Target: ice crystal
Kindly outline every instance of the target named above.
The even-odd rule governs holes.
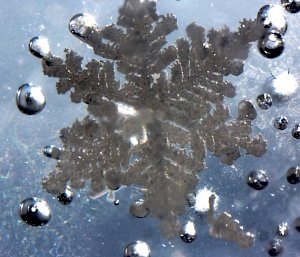
[[[83,67],[82,62],[83,58],[71,50],[66,50],[65,60],[55,56],[43,61],[44,74],[58,78],[57,92],[62,95],[70,90],[72,103],[87,103],[89,115],[81,121],[77,121],[70,127],[61,129],[61,138],[64,148],[56,168],[43,182],[44,187],[51,193],[59,193],[69,184],[74,188],[83,188],[86,181],[91,181],[91,186],[94,193],[100,193],[107,188],[113,190],[123,186],[138,185],[144,189],[144,202],[153,217],[160,219],[162,232],[169,237],[179,233],[177,218],[185,211],[187,195],[195,190],[198,180],[198,172],[205,168],[206,151],[210,151],[224,163],[230,165],[241,156],[240,149],[245,149],[246,153],[259,157],[266,152],[266,143],[261,135],[251,136],[251,120],[246,117],[230,118],[229,110],[223,103],[225,97],[231,98],[235,97],[235,87],[229,82],[224,80],[223,76],[241,74],[251,43],[261,36],[255,20],[243,20],[237,32],[232,32],[226,27],[221,30],[211,29],[206,33],[204,28],[193,23],[186,28],[187,38],[180,38],[172,45],[167,45],[167,36],[177,29],[177,20],[173,14],[159,15],[156,10],[156,1],[126,0],[120,9],[117,23],[100,28],[95,25],[84,30],[84,34],[78,38],[92,47],[96,55],[100,56],[103,61],[93,59]],[[115,78],[117,72],[124,74],[126,82],[122,83]]]

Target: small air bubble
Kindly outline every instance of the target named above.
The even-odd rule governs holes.
[[[245,119],[254,120],[257,116],[257,112],[254,105],[253,104],[251,100],[243,100],[239,103],[238,108],[238,115],[239,119]]]
[[[288,124],[288,119],[285,117],[281,116],[277,118],[274,121],[274,127],[277,129],[281,130],[285,130],[287,128]]]
[[[285,9],[291,13],[296,13],[300,11],[300,0],[281,0],[281,3]]]
[[[30,225],[35,226],[40,226],[44,225],[49,222],[49,221],[51,217],[51,211],[49,206],[46,201],[35,197],[31,198],[28,198],[23,201],[20,205],[19,213],[23,221]]]
[[[300,234],[300,217],[297,217],[294,221],[294,227]]]
[[[130,207],[130,213],[134,216],[138,218],[143,218],[147,216],[149,214],[149,210],[145,204],[144,200],[142,199],[139,200],[133,203]]]
[[[247,184],[254,189],[259,190],[265,189],[268,184],[268,178],[265,173],[265,171],[261,170],[253,170],[255,171],[251,171],[247,176]]]
[[[297,124],[293,127],[292,132],[292,136],[297,139],[300,139],[300,124]]]
[[[119,198],[118,200],[117,198],[114,202],[114,205],[117,206],[120,204]]]
[[[180,234],[180,237],[183,241],[187,243],[191,243],[195,240],[197,235],[196,230],[194,223],[195,222],[189,221],[182,227]]]
[[[64,192],[60,193],[57,197],[58,201],[63,204],[66,205],[70,204],[72,202],[73,198],[73,193],[70,187],[71,186],[67,186]]]
[[[61,152],[60,148],[56,147],[52,145],[49,145],[45,147],[44,146],[43,153],[45,156],[50,158],[59,160]]]
[[[124,256],[125,257],[150,257],[151,252],[149,247],[148,244],[142,241],[137,241],[129,244],[125,247]]]
[[[16,103],[20,111],[28,115],[33,115],[38,113],[42,111],[46,105],[46,101],[45,96],[41,89],[39,87],[30,85],[31,84],[23,84],[18,90],[16,96]]]
[[[281,253],[283,249],[282,245],[282,241],[279,239],[276,239],[272,240],[269,244],[268,248],[268,252],[269,256],[277,256]]]
[[[300,170],[299,166],[295,166],[297,167],[292,167],[288,169],[286,177],[287,177],[287,181],[291,184],[298,184],[300,181]]]
[[[258,105],[260,109],[265,110],[269,109],[272,105],[272,99],[271,95],[264,93],[259,95],[258,95],[256,99],[257,103],[257,105]]]
[[[50,58],[51,56],[49,42],[47,38],[42,36],[38,37],[35,37],[30,40],[29,45],[29,51],[35,56],[39,58]]]
[[[284,42],[282,38],[282,35],[276,31],[267,31],[263,36],[258,42],[259,49],[262,55],[268,58],[275,58],[282,54],[282,53],[284,49]]]

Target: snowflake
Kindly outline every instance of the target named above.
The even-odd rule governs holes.
[[[155,1],[125,0],[123,5],[119,10],[118,22],[99,29],[90,19],[86,22],[85,13],[74,16],[70,23],[71,32],[93,48],[95,54],[101,57],[102,61],[93,59],[83,67],[82,62],[83,58],[71,50],[65,50],[66,55],[65,60],[54,56],[43,60],[44,75],[59,78],[56,86],[59,95],[70,91],[72,103],[87,103],[89,115],[81,121],[76,121],[71,127],[63,128],[60,135],[64,148],[56,168],[42,183],[47,191],[55,194],[63,190],[67,184],[74,188],[83,188],[86,181],[91,181],[91,188],[95,194],[107,189],[115,190],[122,186],[138,185],[144,189],[144,201],[152,216],[160,219],[162,232],[167,236],[178,235],[178,216],[184,213],[187,202],[187,194],[194,192],[199,180],[198,173],[205,168],[206,151],[210,151],[224,163],[230,165],[241,156],[241,150],[258,157],[266,152],[266,143],[261,135],[251,136],[251,120],[246,118],[231,119],[229,109],[223,104],[225,97],[232,99],[235,95],[235,86],[222,78],[230,74],[237,76],[243,72],[244,61],[247,57],[251,42],[257,40],[261,34],[257,28],[256,21],[243,20],[237,32],[232,32],[226,27],[219,31],[212,29],[206,33],[204,28],[193,23],[186,28],[187,38],[180,38],[172,45],[167,45],[167,36],[177,29],[177,20],[172,14],[158,15]],[[118,73],[126,76],[123,84],[115,78]]]

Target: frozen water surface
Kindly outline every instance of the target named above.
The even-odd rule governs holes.
[[[140,40],[140,32],[147,34],[146,24],[157,25],[163,18],[157,16],[154,3],[136,5],[137,1],[111,0],[73,2],[26,1],[24,6],[15,1],[2,0],[0,28],[5,33],[0,43],[2,81],[0,132],[0,181],[2,210],[0,222],[0,251],[5,256],[123,256],[126,246],[138,241],[146,242],[153,256],[189,257],[196,256],[267,256],[272,242],[280,242],[281,256],[296,257],[300,251],[298,226],[300,213],[299,202],[299,183],[290,184],[286,174],[290,168],[299,166],[299,141],[292,136],[292,128],[300,122],[298,108],[300,97],[299,88],[299,29],[300,19],[299,14],[282,10],[289,27],[283,37],[285,45],[283,53],[278,58],[268,59],[260,54],[254,32],[255,22],[244,22],[240,28],[244,33],[231,35],[224,27],[233,32],[238,30],[243,19],[255,19],[261,7],[268,4],[280,4],[280,1],[221,1],[186,0],[174,1],[158,0],[156,4],[159,15],[165,15],[167,22],[147,39],[157,41],[152,50],[146,47],[148,41]],[[23,200],[33,197],[44,199],[51,208],[51,220],[43,227],[33,227],[23,222],[19,215],[19,205]],[[47,101],[45,108],[35,115],[24,115],[16,106],[16,93],[21,84],[39,85]],[[94,16],[97,26],[80,32],[89,34],[86,44],[69,32],[69,20],[80,12]],[[40,59],[32,55],[27,46],[33,37],[44,37],[48,39],[52,56]],[[251,170],[265,170],[268,176],[268,186],[259,191],[247,186],[247,176]],[[189,221],[193,222],[197,236],[191,245],[180,239],[180,229]],[[149,214],[140,219],[130,213],[130,206],[138,199],[143,199]],[[70,204],[64,205],[57,200],[58,192],[69,183],[75,196]],[[254,121],[238,113],[238,104],[245,100],[253,102],[250,112],[257,114]],[[46,145],[53,145],[62,150],[59,161],[45,156],[42,151]],[[256,98],[262,94],[270,94],[273,100],[271,108],[261,110],[257,104]],[[273,120],[279,117],[286,117],[290,123],[285,130],[275,129]],[[197,212],[199,196],[211,204],[207,211]],[[278,238],[277,228],[284,223],[289,229],[287,236]],[[132,17],[142,17],[140,25],[143,30],[132,30]],[[107,90],[96,91],[97,84],[107,83]],[[82,67],[87,66],[84,74],[76,63],[83,56]],[[102,28],[119,20],[119,25]],[[63,67],[66,53],[70,61]],[[175,27],[173,16],[166,14],[171,13],[178,19]],[[211,38],[205,42],[202,32]],[[142,90],[145,84],[154,90]],[[103,36],[102,45],[96,40]],[[123,37],[119,27],[127,34]],[[275,87],[280,89],[280,96],[276,92]],[[162,92],[160,86],[169,89]],[[128,168],[129,163],[135,167]]]

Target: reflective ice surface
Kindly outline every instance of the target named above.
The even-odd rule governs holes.
[[[2,19],[0,25],[2,31],[8,31],[0,44],[3,61],[1,65],[2,82],[1,121],[0,177],[1,189],[1,201],[6,207],[2,214],[0,236],[0,251],[8,256],[122,256],[125,248],[131,242],[141,240],[150,245],[152,256],[196,256],[201,252],[205,256],[267,256],[268,243],[275,237],[278,225],[287,222],[291,228],[287,237],[282,239],[283,249],[282,256],[294,256],[300,250],[297,240],[299,234],[294,228],[293,222],[300,214],[298,205],[299,195],[297,184],[289,184],[286,178],[286,171],[291,167],[298,165],[299,141],[292,137],[291,130],[300,120],[298,113],[299,94],[295,92],[282,101],[279,97],[269,110],[262,110],[256,107],[257,115],[252,124],[253,134],[261,133],[268,141],[268,151],[263,157],[259,158],[244,154],[231,166],[221,164],[219,159],[208,153],[206,160],[206,169],[199,174],[201,180],[197,188],[210,187],[219,197],[218,207],[214,214],[216,219],[224,212],[229,212],[234,219],[238,219],[241,225],[256,236],[254,246],[247,249],[241,249],[239,245],[210,237],[206,216],[187,210],[180,221],[183,225],[189,215],[193,216],[198,235],[193,244],[186,244],[178,237],[170,240],[161,235],[157,219],[148,216],[143,219],[138,219],[130,214],[130,204],[143,196],[143,191],[135,187],[122,188],[102,196],[96,195],[90,198],[88,189],[76,191],[74,201],[68,206],[62,205],[42,188],[41,181],[56,166],[56,161],[45,157],[41,152],[45,145],[62,146],[59,137],[59,130],[64,127],[71,126],[75,119],[84,118],[87,112],[84,104],[72,104],[68,95],[57,95],[54,80],[43,75],[39,59],[33,57],[28,50],[28,43],[31,38],[42,35],[49,38],[51,53],[56,56],[64,56],[64,48],[72,49],[87,58],[95,58],[91,50],[69,33],[68,28],[70,19],[77,13],[92,13],[100,27],[116,21],[118,8],[122,5],[122,1],[104,1],[86,1],[75,4],[72,0],[61,3],[28,1],[23,7],[12,1],[6,1],[1,10]],[[298,33],[299,15],[285,12],[289,28],[285,35],[285,50],[278,58],[270,60],[261,56],[255,42],[250,49],[250,56],[246,59],[243,73],[237,77],[231,75],[227,77],[236,87],[236,96],[225,100],[230,109],[230,116],[237,117],[237,104],[248,98],[255,104],[255,98],[273,85],[267,85],[273,78],[289,69],[299,82],[298,48],[300,44]],[[178,37],[185,36],[185,27],[193,21],[206,28],[221,28],[227,25],[232,31],[237,29],[239,21],[245,18],[255,18],[260,7],[270,2],[252,1],[241,5],[239,1],[194,1],[192,5],[188,0],[174,1],[162,1],[158,2],[158,11],[164,14],[170,12],[177,16],[179,29],[168,36],[168,43],[173,43]],[[46,226],[36,229],[19,222],[18,205],[24,198],[35,196],[46,199],[52,210],[52,219]],[[20,84],[29,83],[40,85],[47,98],[47,105],[42,112],[32,117],[19,112],[15,104],[15,94]],[[268,172],[269,182],[268,187],[258,192],[248,187],[245,181],[248,171],[262,169]],[[280,116],[287,117],[291,125],[284,132],[274,128],[273,119]],[[121,201],[116,207],[113,203],[116,197]],[[139,140],[132,138],[132,142]]]

